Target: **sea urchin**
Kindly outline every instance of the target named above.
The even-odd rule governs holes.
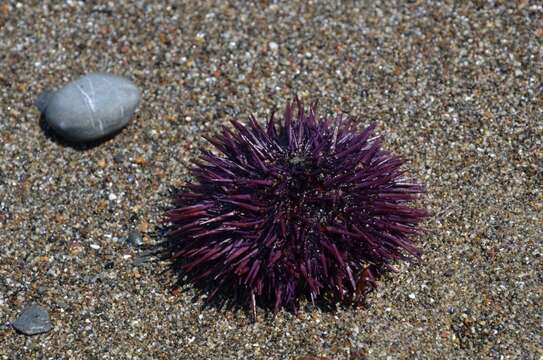
[[[175,201],[177,207],[167,212],[167,220],[171,224],[168,235],[174,267],[182,271],[187,281],[211,289],[210,299],[220,290],[233,293],[255,306],[255,302],[278,309],[296,310],[300,298],[305,297],[312,301],[352,301],[375,285],[374,276],[392,267],[390,262],[405,258],[405,254],[420,254],[408,238],[420,231],[415,227],[428,213],[423,209],[412,208],[407,205],[423,190],[422,185],[405,177],[402,168],[403,160],[381,149],[381,137],[371,137],[375,124],[358,133],[352,119],[339,116],[335,118],[317,118],[315,104],[306,112],[299,100],[287,105],[281,123],[275,125],[273,113],[264,129],[252,116],[247,126],[232,120],[233,129],[224,128],[221,135],[206,139],[217,149],[218,153],[204,151],[192,170],[195,181],[179,191]]]

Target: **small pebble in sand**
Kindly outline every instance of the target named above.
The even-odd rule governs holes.
[[[93,141],[108,136],[126,125],[133,114],[140,100],[140,91],[131,81],[123,77],[107,74],[91,73],[67,84],[57,91],[46,91],[36,100],[36,105],[45,116],[46,122],[60,135],[69,141],[78,142]]]
[[[36,304],[25,307],[21,314],[11,325],[18,331],[26,335],[33,335],[47,332],[51,330],[51,324],[48,313],[46,309]]]
[[[135,230],[133,230],[129,232],[128,237],[127,239],[128,243],[134,246],[139,247],[142,245],[143,245],[143,239],[139,232]]]

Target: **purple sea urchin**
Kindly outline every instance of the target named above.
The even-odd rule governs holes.
[[[375,124],[358,133],[351,118],[317,118],[315,104],[306,113],[300,101],[287,105],[281,124],[275,124],[273,114],[263,129],[252,116],[247,126],[232,120],[233,129],[224,128],[222,134],[207,139],[218,151],[218,155],[205,150],[192,171],[196,181],[180,191],[176,199],[176,208],[167,212],[167,220],[172,224],[168,235],[172,249],[171,257],[190,282],[212,288],[210,298],[219,290],[232,291],[255,304],[272,305],[276,311],[282,307],[295,310],[301,297],[328,301],[355,300],[375,284],[374,277],[383,270],[391,269],[391,261],[404,258],[404,254],[420,254],[408,238],[420,231],[415,227],[428,213],[424,210],[407,206],[424,189],[421,185],[405,177],[402,168],[403,160],[381,149],[381,137],[371,137]]]

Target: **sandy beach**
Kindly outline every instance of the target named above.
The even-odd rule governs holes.
[[[375,1],[315,2],[131,1],[91,2],[67,1],[0,1],[0,359],[541,359],[543,355],[543,260],[543,3],[536,1]],[[296,94],[307,103],[318,99],[321,115],[344,113],[357,118],[361,127],[376,121],[376,133],[384,136],[384,147],[406,158],[408,171],[427,185],[428,191],[419,202],[434,214],[423,225],[429,231],[415,241],[424,254],[417,262],[396,264],[400,272],[379,279],[379,287],[368,295],[366,307],[328,310],[303,307],[297,315],[282,311],[275,316],[259,307],[255,323],[249,310],[204,308],[194,289],[171,290],[176,275],[168,271],[168,261],[141,261],[145,250],[125,241],[131,231],[139,232],[146,248],[161,240],[157,232],[164,210],[171,206],[171,190],[187,183],[190,162],[209,146],[202,136],[215,134],[231,118],[246,122],[251,113],[263,120],[273,109],[280,111]],[[56,89],[88,72],[107,72],[128,77],[141,89],[141,102],[127,127],[110,139],[86,145],[67,144],[44,126],[34,102],[45,89]],[[10,326],[27,304],[36,303],[47,309],[53,326],[50,332],[33,336],[19,334]]]

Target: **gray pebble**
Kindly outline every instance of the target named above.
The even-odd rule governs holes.
[[[18,318],[11,325],[18,331],[26,335],[33,335],[43,333],[50,331],[52,327],[50,322],[49,315],[46,309],[36,304],[33,304],[24,308],[24,309]]]
[[[125,126],[134,112],[140,100],[140,91],[131,81],[123,77],[107,74],[91,73],[67,84],[57,91],[46,91],[36,100],[36,105],[45,116],[46,122],[60,135],[69,141],[80,142],[92,141],[109,135]]]
[[[128,243],[134,246],[139,247],[142,245],[143,245],[143,239],[139,232],[135,230],[133,230],[129,232],[128,237],[127,239]]]
[[[121,154],[117,154],[113,156],[113,160],[117,163],[123,163],[124,159],[124,156]]]

